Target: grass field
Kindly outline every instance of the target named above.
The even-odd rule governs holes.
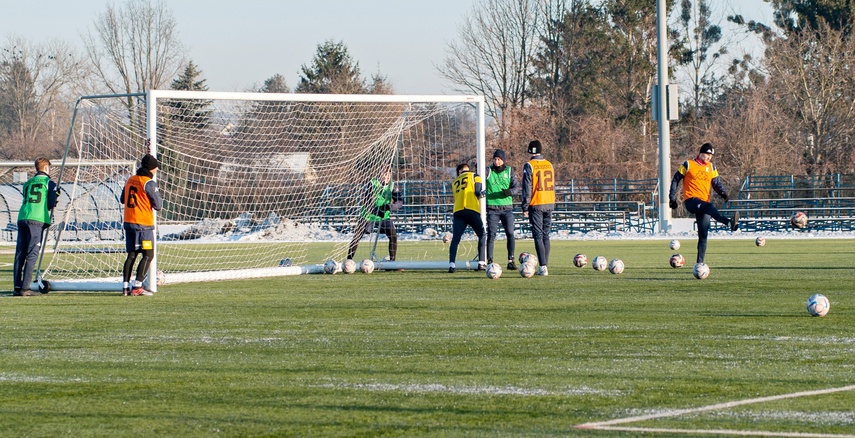
[[[549,276],[522,279],[513,271],[494,281],[477,272],[379,272],[369,275],[309,275],[289,278],[163,286],[155,297],[122,297],[116,294],[57,293],[29,298],[0,297],[0,436],[563,436],[705,436],[765,433],[769,436],[855,436],[855,251],[852,240],[774,240],[759,249],[752,241],[711,238],[706,258],[713,271],[703,282],[691,276],[695,240],[683,240],[682,252],[689,262],[683,269],[671,269],[667,241],[554,241]],[[623,259],[627,270],[621,275],[571,267],[576,252]],[[825,318],[810,317],[805,309],[806,298],[817,291],[828,295],[832,308]],[[3,255],[1,290],[11,290],[11,255]],[[529,240],[518,242],[518,251],[533,251]]]

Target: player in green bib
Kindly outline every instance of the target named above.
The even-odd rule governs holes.
[[[487,253],[488,263],[493,263],[493,257],[494,247],[499,221],[505,231],[507,246],[508,258],[507,269],[516,269],[515,258],[515,243],[514,228],[513,195],[518,194],[520,184],[518,178],[510,166],[506,165],[506,154],[502,149],[496,149],[493,155],[493,164],[487,169],[486,186],[487,243]]]
[[[23,200],[18,216],[17,223],[18,230],[15,257],[13,267],[14,296],[38,296],[42,293],[31,290],[33,273],[41,247],[43,232],[49,227],[51,219],[50,212],[56,205],[59,194],[57,184],[51,180],[49,175],[51,162],[46,158],[40,157],[35,162],[36,174],[25,183],[22,190]]]
[[[397,237],[396,230],[391,218],[391,212],[401,207],[403,202],[400,192],[391,180],[392,173],[389,167],[382,171],[380,176],[372,179],[366,187],[361,201],[360,216],[354,231],[354,235],[349,245],[347,259],[352,259],[356,253],[359,242],[366,233],[370,233],[374,230],[379,233],[385,234],[389,240],[389,257],[393,262],[396,258],[397,248]]]

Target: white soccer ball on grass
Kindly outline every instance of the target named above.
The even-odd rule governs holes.
[[[607,259],[603,256],[597,256],[593,259],[592,264],[592,266],[594,270],[598,271],[602,271],[606,269],[607,269],[608,264]]]
[[[503,272],[501,266],[496,263],[490,263],[486,268],[486,276],[491,279],[496,279],[500,278]]]
[[[347,274],[352,274],[356,272],[357,268],[356,262],[351,259],[348,259],[343,262],[342,267],[342,271]]]
[[[338,269],[338,266],[335,260],[330,259],[325,262],[323,266],[323,270],[325,274],[335,274]]]
[[[529,261],[528,261],[521,264],[519,268],[519,272],[521,277],[526,278],[530,278],[535,275],[536,271],[536,265]]]
[[[609,262],[608,268],[611,273],[614,274],[621,274],[624,270],[625,266],[623,261],[619,259],[615,258]]]
[[[364,259],[360,264],[360,268],[361,272],[368,274],[372,273],[374,271],[375,267],[375,266],[374,262],[370,259]]]
[[[822,317],[826,315],[830,309],[830,303],[827,297],[822,294],[812,294],[808,299],[806,305],[808,313],[813,316]]]
[[[704,263],[695,263],[693,270],[693,276],[698,279],[706,279],[710,273],[710,269],[708,265]]]
[[[763,247],[765,245],[766,241],[766,240],[764,237],[760,236],[755,239],[755,245],[759,247]]]
[[[683,267],[685,262],[684,258],[681,254],[677,253],[678,254],[673,254],[670,258],[669,262],[670,266],[674,268],[678,268]]]
[[[575,256],[573,262],[576,267],[580,268],[584,267],[588,264],[588,260],[586,255],[580,253]]]
[[[535,265],[537,265],[537,258],[535,254],[530,253],[526,252],[522,252],[519,256],[519,260],[520,264],[523,264],[529,262]]]
[[[669,244],[669,248],[672,250],[678,250],[681,246],[680,241],[676,239],[672,239]]]

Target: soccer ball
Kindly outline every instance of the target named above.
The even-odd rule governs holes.
[[[534,275],[536,271],[536,267],[534,263],[528,262],[524,262],[520,265],[519,270],[520,276],[526,278],[530,278]]]
[[[616,259],[611,260],[608,265],[608,267],[609,271],[613,274],[621,274],[624,270],[624,266],[625,268],[624,262],[621,260],[616,258]]]
[[[680,254],[673,254],[670,258],[669,263],[672,268],[679,268],[684,266],[685,261],[682,255]]]
[[[336,273],[338,267],[336,261],[331,259],[325,262],[323,266],[323,270],[325,274],[332,274]]]
[[[588,262],[587,256],[584,254],[577,254],[574,258],[573,262],[576,267],[581,268],[586,266]]]
[[[808,313],[813,316],[823,317],[827,314],[830,309],[830,303],[828,299],[824,295],[820,294],[812,294],[808,299],[806,304]]]
[[[166,284],[166,280],[165,273],[161,270],[157,270],[156,273],[156,285],[159,286]]]
[[[695,263],[693,270],[693,274],[695,278],[700,279],[706,279],[710,273],[710,269],[708,265],[704,263]]]
[[[285,258],[280,260],[279,265],[281,267],[288,267],[292,266],[292,260],[289,258]]]
[[[352,274],[356,272],[357,266],[355,262],[351,259],[348,259],[343,262],[342,267],[342,271],[347,274]]]
[[[535,265],[537,264],[537,259],[535,255],[527,252],[522,252],[519,256],[519,260],[520,264],[525,264],[526,262],[530,262]]]
[[[790,221],[793,226],[798,229],[801,229],[807,226],[808,220],[808,216],[804,212],[796,212],[791,216]]]
[[[445,232],[442,236],[442,242],[445,243],[449,243],[452,239],[452,234],[448,232]]]
[[[364,259],[360,264],[360,268],[361,272],[368,274],[372,273],[375,269],[375,265],[373,261],[369,259]]]
[[[669,248],[672,250],[678,250],[681,246],[680,242],[676,239],[672,239],[669,244]]]
[[[760,236],[762,237],[757,237],[755,240],[755,245],[759,247],[763,247],[764,246],[766,242],[764,237]]]
[[[592,268],[598,271],[602,271],[606,269],[607,267],[607,261],[605,257],[603,256],[596,256],[592,262]]]
[[[496,279],[500,278],[503,272],[501,266],[496,263],[492,263],[487,266],[486,271],[486,276],[491,279]]]

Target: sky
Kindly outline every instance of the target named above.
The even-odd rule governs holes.
[[[436,67],[444,62],[447,44],[457,39],[458,30],[465,16],[481,0],[168,0],[167,5],[176,20],[180,39],[187,48],[187,55],[202,71],[202,75],[211,91],[247,91],[257,87],[274,74],[282,74],[292,90],[297,84],[301,65],[310,65],[318,45],[329,40],[343,42],[366,78],[378,72],[385,76],[399,94],[455,94],[454,86],[442,78]],[[65,40],[82,50],[82,35],[91,30],[93,21],[106,10],[108,4],[122,5],[122,0],[0,0],[0,39],[4,44],[10,35],[22,37],[32,45],[55,39]],[[730,14],[734,11],[759,21],[771,23],[771,11],[761,0],[713,0],[712,10]],[[752,43],[744,41],[749,51]]]

